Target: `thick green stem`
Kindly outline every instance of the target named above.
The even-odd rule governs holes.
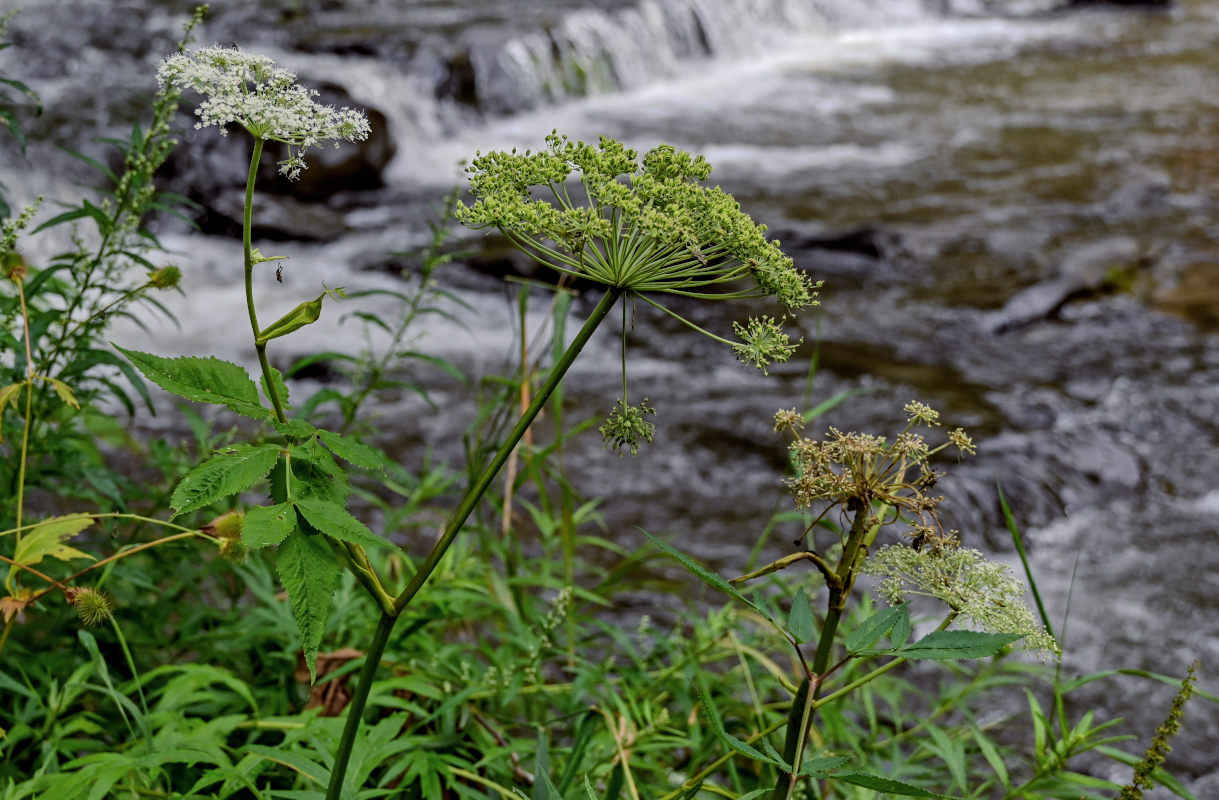
[[[865,504],[864,508],[857,510],[852,521],[852,526],[835,574],[827,577],[829,592],[826,617],[822,627],[810,675],[806,676],[792,704],[785,743],[784,758],[793,766],[793,774],[782,774],[771,795],[771,800],[789,800],[793,795],[807,737],[806,733],[813,720],[813,711],[821,690],[821,677],[826,673],[832,656],[834,639],[856,575],[857,562],[864,547],[868,528],[869,510]]]
[[[397,620],[397,616],[382,612],[372,641],[365,655],[365,660],[358,677],[353,695],[348,706],[348,715],[336,755],[325,800],[340,800],[344,778],[369,694],[390,635]]]
[[[332,770],[326,800],[339,800],[344,779],[371,685],[396,620],[435,570],[442,558],[526,431],[543,407],[596,329],[606,317],[623,291],[614,287],[607,291],[574,339],[553,366],[545,382],[486,468],[469,488],[445,525],[444,532],[394,603],[392,615],[383,611],[375,636],[367,651],[354,693],[348,707],[348,716]]]
[[[446,523],[441,536],[395,602],[395,609],[399,613],[409,604],[435,569],[468,518],[522,437],[596,329],[606,317],[621,294],[621,289],[613,288],[608,290],[558,362],[554,364],[548,376],[531,403],[499,449],[494,458],[467,492]]]

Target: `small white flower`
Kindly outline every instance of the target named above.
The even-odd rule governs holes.
[[[169,56],[160,65],[156,76],[160,85],[194,90],[206,98],[194,111],[199,118],[196,128],[218,125],[224,135],[227,124],[238,124],[260,140],[283,142],[296,150],[280,163],[280,173],[295,180],[306,165],[302,156],[306,149],[332,140],[337,148],[339,140],[354,142],[366,139],[370,130],[366,115],[361,111],[324,105],[314,100],[318,93],[295,84],[296,74],[275,66],[271,58],[230,48],[210,47]]]

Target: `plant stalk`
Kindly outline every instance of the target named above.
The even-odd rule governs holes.
[[[353,695],[348,706],[348,716],[337,751],[325,800],[340,800],[344,778],[369,694],[390,635],[397,620],[397,616],[388,614],[383,611],[381,615],[372,641],[365,655],[365,661],[360,671]]]
[[[395,609],[399,614],[408,605],[435,569],[468,518],[506,461],[596,329],[606,317],[623,291],[616,287],[608,290],[558,362],[553,365],[546,380],[539,389],[533,400],[494,457],[465,495],[446,523],[441,536],[395,602]]]
[[[443,533],[393,604],[393,614],[383,612],[375,635],[365,655],[365,662],[348,708],[348,715],[331,774],[326,800],[339,800],[344,779],[373,679],[396,621],[434,571],[469,517],[521,439],[588,341],[622,294],[620,288],[611,288],[604,295],[574,339],[551,369],[547,378],[520,419],[477,480],[471,485],[446,523]]]
[[[252,274],[254,265],[252,251],[252,222],[253,196],[258,167],[266,140],[256,136],[247,177],[243,214],[243,239],[244,285],[248,312],[253,336],[256,341],[255,347],[263,376],[267,394],[272,404],[277,420],[281,423],[286,423],[287,419],[272,377],[271,369],[266,353],[266,344],[256,344],[261,332],[257,317],[252,284]]]
[[[781,775],[771,795],[771,800],[790,800],[793,794],[806,740],[807,727],[812,724],[816,702],[821,694],[821,678],[827,670],[831,659],[834,640],[855,578],[857,565],[868,529],[868,504],[855,511],[850,532],[836,572],[827,578],[829,593],[826,617],[822,627],[810,673],[803,681],[792,704],[785,741],[784,758],[792,765],[793,773]]]

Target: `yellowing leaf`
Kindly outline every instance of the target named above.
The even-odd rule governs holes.
[[[9,404],[12,404],[16,408],[19,393],[30,381],[24,381],[0,388],[0,415],[2,415]],[[0,441],[3,441],[1,437]]]
[[[2,413],[7,405],[11,403],[16,408],[18,392],[27,385],[28,381],[11,384],[0,389],[0,413]]]
[[[74,537],[95,522],[89,514],[77,513],[48,519],[26,533],[16,548],[13,558],[18,564],[29,566],[39,563],[43,558],[48,556],[65,561],[78,558],[95,559],[95,558],[63,543]]]
[[[31,566],[40,562],[47,556],[66,561],[77,558],[96,559],[91,556],[63,543],[78,534],[95,522],[89,514],[78,513],[49,519],[37,525],[25,533],[15,549],[13,556],[14,565],[10,570],[5,585],[11,593],[14,589],[13,580],[19,566]]]
[[[67,384],[60,380],[52,378],[46,378],[53,386],[56,392],[63,403],[79,410],[80,406],[71,389]]]

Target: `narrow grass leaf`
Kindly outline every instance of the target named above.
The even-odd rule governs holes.
[[[925,728],[935,746],[930,748],[938,755],[947,767],[953,781],[953,788],[959,791],[968,791],[964,748],[960,742],[950,739],[943,729],[933,724],[928,724]]]
[[[1053,628],[1051,623],[1026,554],[1022,535],[1001,487],[996,485],[1001,509],[1006,525],[1016,548],[1043,626],[1050,636],[1054,636]]]
[[[932,792],[903,782],[864,773],[834,773],[832,779],[874,790],[883,793],[904,796],[930,798],[947,798],[952,796]]]
[[[910,624],[908,606],[904,602],[873,614],[862,622],[845,640],[845,646],[848,652],[857,655],[869,650],[883,637],[888,634],[904,619],[907,638],[908,637]],[[895,643],[898,647],[904,641],[904,637],[902,642]]]
[[[296,526],[296,516],[291,503],[283,503],[275,505],[251,508],[246,512],[241,533],[241,541],[247,547],[254,549],[280,544],[289,535]]]
[[[1026,634],[988,633],[965,630],[951,630],[947,631],[934,631],[921,639],[893,652],[913,660],[977,659],[994,655],[1007,645],[1024,638]]]
[[[979,729],[975,726],[973,730],[973,736],[982,754],[1000,782],[1006,789],[1011,787],[1010,777],[1007,767],[994,742]]]
[[[703,710],[704,715],[710,724],[717,737],[729,750],[758,762],[769,764],[787,772],[791,771],[790,765],[781,760],[775,759],[765,754],[728,733],[712,705],[708,702],[701,689],[697,684],[692,684],[693,691]]]
[[[278,445],[268,444],[259,446],[239,445],[226,448],[191,471],[179,482],[171,498],[171,505],[175,510],[174,517],[205,507],[224,498],[241,492],[249,488],[268,474],[280,456],[281,450]]]
[[[167,391],[190,400],[223,405],[235,412],[256,419],[268,419],[272,414],[261,405],[257,386],[244,369],[234,364],[212,357],[188,357],[168,358],[126,349],[115,345],[141,372],[144,376]]]
[[[273,748],[252,744],[246,746],[246,750],[268,760],[289,768],[308,780],[323,786],[328,782],[329,770],[294,752],[279,748]]]
[[[295,501],[297,509],[307,522],[319,531],[333,538],[364,546],[395,547],[391,543],[377,536],[365,525],[339,505],[326,500],[314,498],[305,498]]]
[[[279,547],[277,555],[277,569],[282,583],[288,594],[294,617],[301,635],[305,660],[310,672],[311,684],[316,678],[316,656],[325,628],[333,595],[337,586],[341,571],[325,544],[316,537],[309,536],[297,529],[290,534]]]

